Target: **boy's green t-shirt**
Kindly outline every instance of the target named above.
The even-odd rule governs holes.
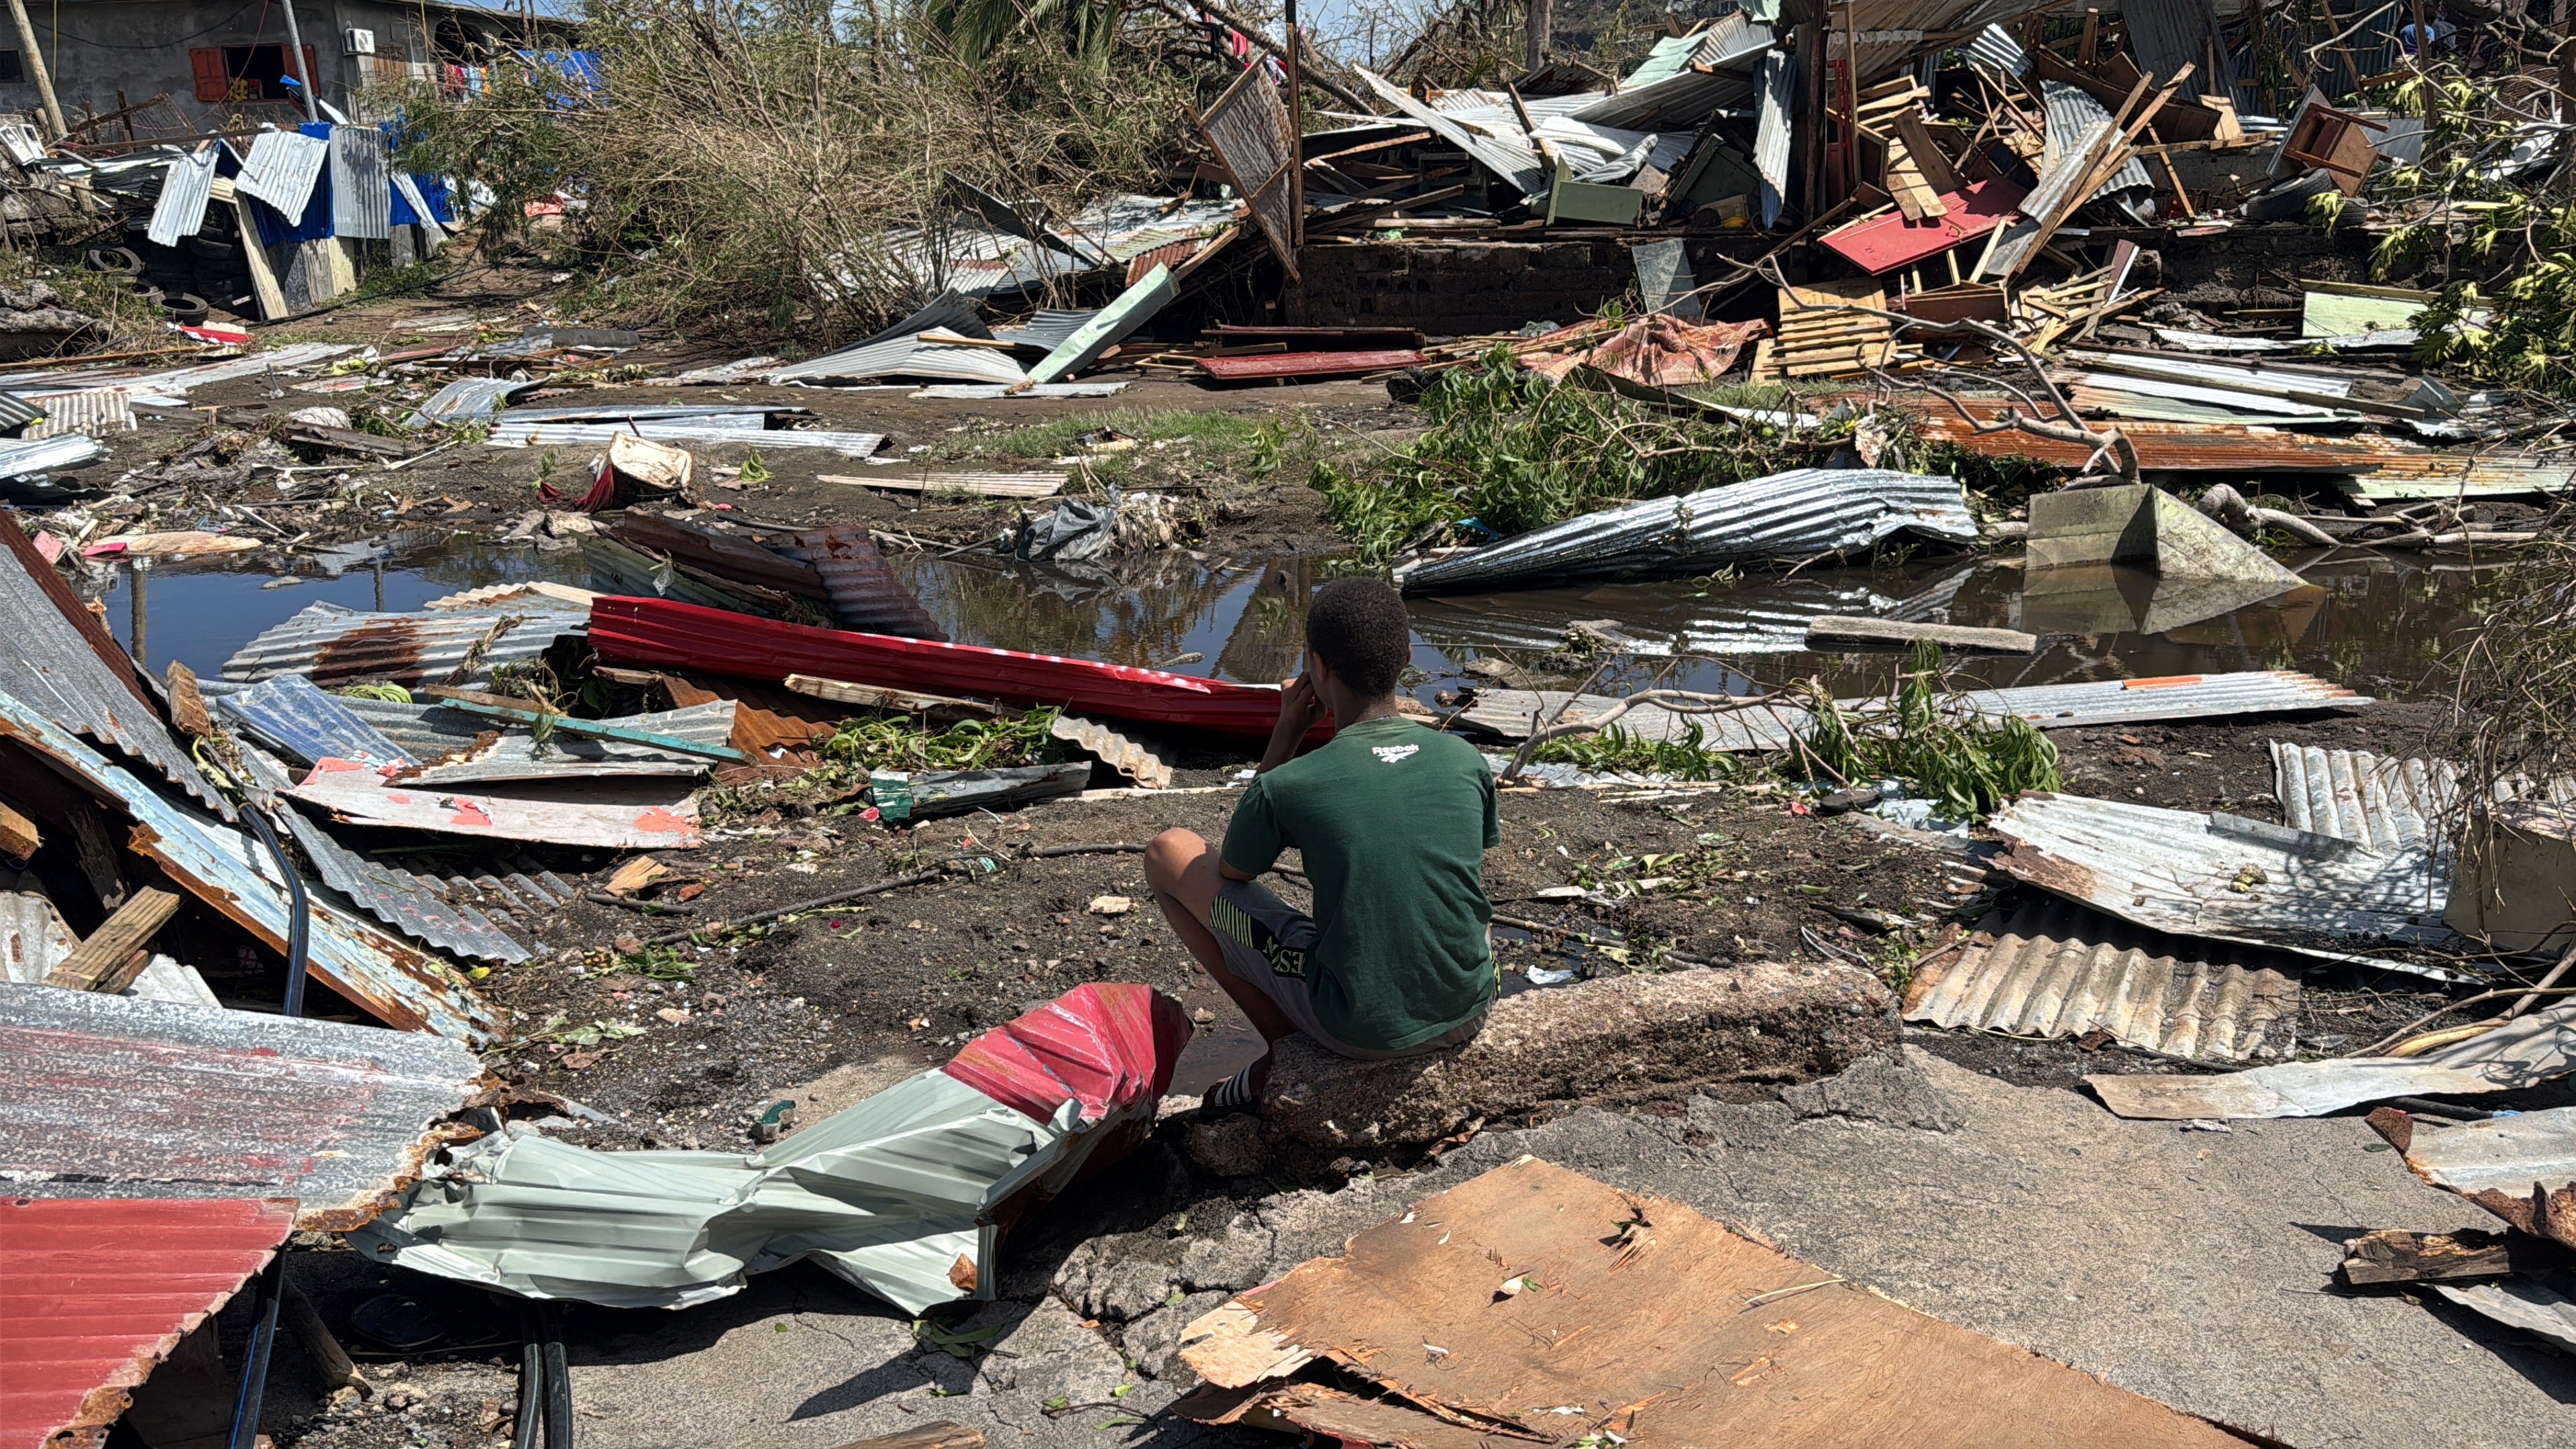
[[[1432,1040],[1470,1020],[1490,1002],[1497,982],[1487,934],[1492,912],[1481,881],[1482,852],[1500,843],[1497,800],[1492,770],[1471,744],[1396,715],[1342,728],[1330,742],[1255,779],[1233,815],[1222,852],[1223,863],[1251,876],[1267,872],[1285,847],[1301,849],[1320,935],[1304,961],[1310,1000],[1321,1023],[1345,1044],[1370,1050],[1397,1051]]]

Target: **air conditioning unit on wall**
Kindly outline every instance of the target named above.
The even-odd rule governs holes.
[[[368,56],[376,53],[375,33],[369,29],[350,28],[346,31],[344,54],[351,56]]]

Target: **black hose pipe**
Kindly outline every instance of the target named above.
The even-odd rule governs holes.
[[[289,892],[290,925],[287,955],[287,976],[282,1011],[288,1017],[301,1017],[303,1005],[308,956],[309,904],[300,874],[257,805],[246,805],[242,812],[280,870]]]

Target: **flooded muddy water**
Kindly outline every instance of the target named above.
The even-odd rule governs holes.
[[[1840,613],[2024,630],[2044,640],[2036,656],[1964,659],[1963,679],[2001,686],[2273,668],[2298,668],[2380,697],[2403,698],[2427,689],[2456,636],[2482,622],[2496,560],[2346,551],[2289,558],[2308,585],[2275,598],[2250,601],[2121,569],[2058,570],[2027,578],[2017,559],[1926,558],[1895,567],[1681,580],[1414,599],[1415,661],[1426,697],[1482,656],[1522,662],[1563,646],[1569,624],[1584,620],[1617,636],[1635,660],[1599,688],[1628,688],[1648,680],[1702,690],[1739,690],[1820,675],[1845,694],[1886,687],[1891,656],[1812,654],[1803,649],[1803,623],[1815,614]],[[1063,570],[977,558],[895,553],[892,565],[957,640],[1248,681],[1274,683],[1299,667],[1304,602],[1335,570],[1325,558],[1230,559],[1175,552],[1129,561],[1115,570]],[[299,561],[290,587],[255,562],[98,570],[91,583],[118,635],[154,668],[175,657],[210,678],[243,642],[316,602],[401,612],[453,590],[536,578],[587,585],[581,555],[422,532]]]

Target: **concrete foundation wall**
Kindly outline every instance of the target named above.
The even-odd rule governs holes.
[[[1535,319],[1573,323],[1631,288],[1634,273],[1626,247],[1615,241],[1395,242],[1342,246],[1308,246],[1299,256],[1303,284],[1291,290],[1289,311],[1293,325],[1401,325],[1442,336],[1512,331]]]

